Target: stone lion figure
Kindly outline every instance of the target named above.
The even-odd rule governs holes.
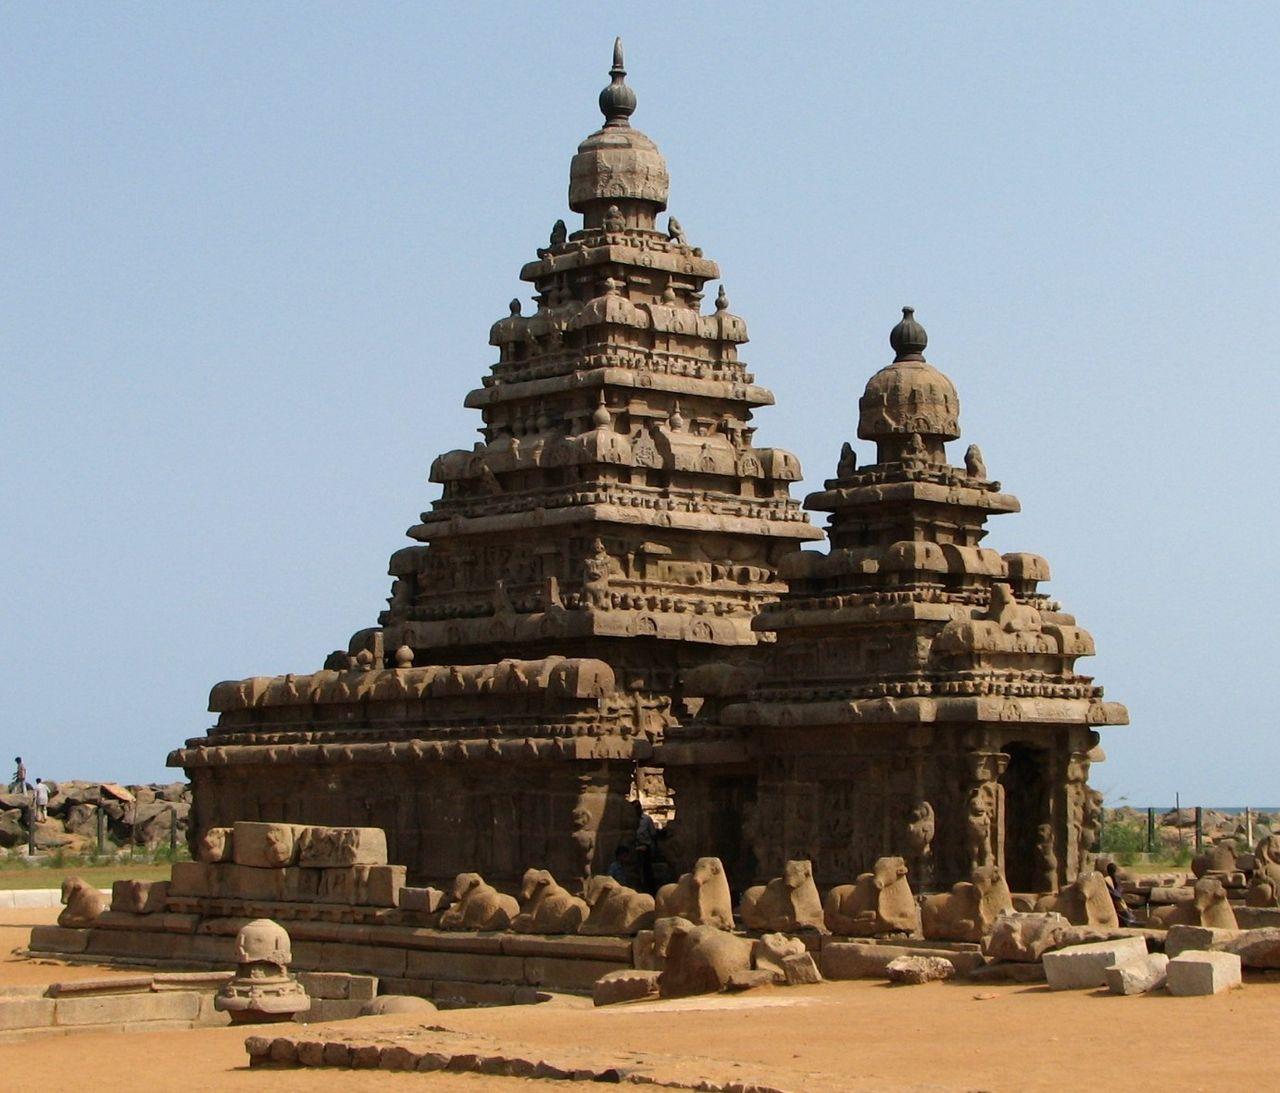
[[[515,932],[543,934],[576,934],[589,914],[589,907],[585,901],[571,894],[557,883],[549,871],[532,868],[523,875],[520,896],[522,901],[519,914],[512,920],[511,927]]]
[[[655,902],[653,897],[625,886],[612,877],[602,875],[589,878],[584,888],[584,899],[590,909],[588,917],[579,932],[583,934],[620,936],[633,935],[643,929],[651,928],[654,920]]]
[[[519,913],[519,905],[514,897],[502,893],[490,885],[478,873],[461,873],[456,877],[451,894],[453,902],[443,913],[440,920],[440,928],[447,930],[507,930]]]
[[[747,928],[770,931],[787,931],[809,926],[825,933],[822,903],[813,879],[811,862],[804,860],[792,860],[785,864],[782,876],[771,880],[765,885],[751,887],[743,894],[739,907],[740,915]]]
[[[675,883],[664,885],[656,896],[656,914],[658,918],[677,917],[684,918],[696,925],[706,925],[728,930],[733,928],[732,900],[726,876],[720,859],[713,857],[698,858],[692,870],[682,875]]]
[[[60,927],[79,928],[91,926],[106,909],[106,901],[100,891],[78,877],[71,876],[64,879],[61,888],[61,901],[65,906],[58,916],[57,923]]]
[[[829,891],[824,904],[824,915],[827,928],[833,933],[846,936],[878,936],[890,934],[918,935],[920,928],[920,913],[907,879],[908,870],[903,857],[887,856],[877,859],[871,872],[860,874],[854,884],[837,886]]]

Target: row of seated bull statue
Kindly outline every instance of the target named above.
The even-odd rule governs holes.
[[[719,858],[703,857],[676,882],[662,887],[655,897],[629,888],[609,876],[590,877],[580,898],[561,887],[547,870],[531,869],[524,874],[519,900],[497,890],[476,873],[459,874],[437,924],[444,930],[500,930],[544,934],[632,935],[670,917],[731,932],[739,926],[752,931],[810,931],[851,937],[922,937],[939,940],[979,942],[989,934],[999,914],[1019,909],[999,869],[983,866],[948,892],[917,898],[910,888],[907,865],[901,857],[882,857],[853,883],[834,887],[821,898],[808,861],[787,861],[783,875],[743,893],[735,913],[727,877]],[[1043,896],[1022,910],[1055,911],[1075,925],[1117,927],[1120,922],[1103,874],[1091,871],[1054,894]],[[1235,927],[1234,917],[1223,885],[1211,876],[1196,881],[1192,899],[1155,910],[1150,925],[1163,929],[1174,924]]]

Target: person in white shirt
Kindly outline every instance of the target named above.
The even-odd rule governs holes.
[[[34,789],[34,796],[35,818],[37,822],[43,822],[47,820],[47,809],[49,801],[49,792],[48,787],[41,778],[37,778]]]

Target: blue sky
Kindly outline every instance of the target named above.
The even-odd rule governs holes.
[[[423,4],[68,4],[1,7],[0,269],[0,497],[5,515],[0,746],[46,777],[165,779],[165,752],[208,727],[207,690],[218,679],[310,669],[374,618],[389,590],[385,561],[437,492],[425,479],[435,453],[470,445],[480,418],[460,403],[493,361],[486,330],[523,288],[515,275],[566,209],[567,168],[577,142],[596,127],[613,35],[623,34],[640,127],[660,144],[672,173],[671,211],[721,268],[733,306],[752,331],[744,356],[779,402],[757,416],[757,442],[797,451],[815,489],[856,429],[856,400],[867,377],[890,359],[886,335],[907,302],[930,331],[930,357],[960,388],[965,444],[979,442],[991,473],[1023,500],[1023,514],[993,520],[987,545],[1048,556],[1054,593],[1096,637],[1099,655],[1083,667],[1130,707],[1133,725],[1107,733],[1094,781],[1113,803],[1279,804],[1280,745],[1270,685],[1280,651],[1272,603],[1277,592],[1273,422],[1280,390],[1272,345],[1279,271],[1278,13],[1273,5],[775,5],[435,7]]]

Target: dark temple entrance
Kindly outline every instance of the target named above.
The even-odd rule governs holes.
[[[1010,759],[1000,781],[1003,790],[1004,812],[1004,862],[1006,879],[1011,890],[1017,892],[1043,891],[1056,885],[1056,876],[1048,877],[1047,862],[1040,848],[1042,842],[1052,846],[1052,832],[1048,812],[1049,793],[1046,773],[1048,751],[1023,744],[1010,744],[1004,748]]]

